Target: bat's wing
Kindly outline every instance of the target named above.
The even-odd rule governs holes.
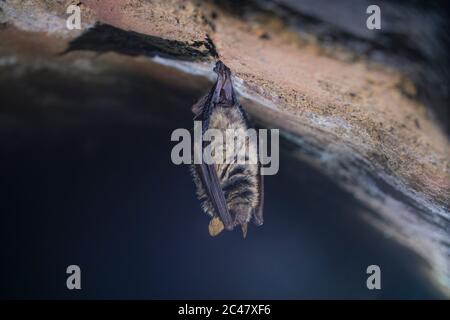
[[[261,164],[258,160],[258,184],[259,202],[256,208],[254,209],[253,214],[254,223],[259,226],[263,224],[263,217],[264,195],[264,179],[262,174],[261,173]],[[248,128],[252,128],[251,122],[247,114],[243,108],[239,104],[238,108]],[[258,156],[259,154],[259,143],[258,145]]]
[[[234,226],[232,218],[228,210],[225,197],[214,165],[205,164],[202,157],[202,163],[196,166],[198,174],[211,202],[215,210],[216,214],[218,214],[227,230],[232,230]],[[198,102],[193,105],[192,110],[195,116],[193,120],[202,120],[202,131],[203,133],[209,128],[209,117],[212,111],[213,105],[211,101],[213,95],[216,90],[217,82],[216,86],[207,94],[201,98]],[[201,150],[203,151],[203,145]]]
[[[263,216],[264,196],[264,180],[263,176],[260,171],[259,174],[259,185],[258,183],[259,190],[259,202],[254,212],[254,220],[255,224],[259,226],[263,224]]]
[[[204,163],[197,165],[200,178],[201,179],[205,189],[207,191],[209,199],[213,205],[217,214],[219,215],[224,225],[227,230],[232,230],[234,226],[232,218],[228,210],[224,194],[214,165],[210,165]]]

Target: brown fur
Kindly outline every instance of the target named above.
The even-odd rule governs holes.
[[[250,146],[251,141],[238,137],[241,143],[239,148],[237,148],[231,158],[227,159],[226,163],[214,165],[216,169],[227,204],[228,209],[234,220],[235,225],[247,223],[250,219],[259,202],[258,169],[258,164],[243,164],[237,163],[237,156],[241,155],[243,157],[248,150],[257,158],[257,146],[252,144]],[[248,129],[243,117],[238,108],[234,107],[217,106],[212,113],[210,117],[209,128],[221,130],[225,135],[225,129]],[[216,217],[217,215],[198,174],[194,165],[190,168],[197,188],[197,195],[202,204],[203,210],[212,217]],[[213,159],[224,157],[226,152],[220,152],[219,145],[212,140]]]

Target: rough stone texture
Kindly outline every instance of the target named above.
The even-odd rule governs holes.
[[[95,52],[106,52],[95,45],[97,41],[85,41],[81,47],[74,46],[67,54],[60,55],[83,36],[80,31],[69,31],[65,28],[64,9],[68,1],[28,1],[0,1],[0,20],[6,23],[0,32],[0,68],[26,73],[21,64],[30,67],[67,68],[77,73],[102,72],[110,68],[127,69],[190,90],[200,90],[202,84],[198,76],[213,78],[211,64],[216,53],[232,70],[243,104],[260,125],[281,129],[283,137],[295,145],[298,157],[319,166],[369,207],[367,218],[388,235],[412,248],[428,261],[433,279],[447,291],[450,286],[449,269],[449,245],[450,151],[448,138],[428,116],[425,107],[414,99],[415,87],[409,79],[395,70],[363,60],[349,62],[326,53],[315,41],[308,41],[283,28],[283,24],[275,18],[262,21],[244,21],[211,4],[192,1],[144,1],[140,0],[106,1],[85,0],[82,4],[83,24],[86,33],[96,30],[94,34],[102,36],[103,30],[93,27],[96,21],[138,34],[151,49],[129,53],[113,47],[106,50],[120,53],[98,56]],[[188,48],[185,60],[180,55],[163,49],[165,45],[172,45],[176,40],[176,47]],[[200,56],[191,55],[189,50],[204,52]]]

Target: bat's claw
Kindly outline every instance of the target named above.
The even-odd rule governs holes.
[[[254,215],[253,217],[253,221],[255,225],[259,226],[263,225],[263,221],[264,222],[262,217]]]

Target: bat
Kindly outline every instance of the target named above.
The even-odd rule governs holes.
[[[228,144],[224,145],[212,139],[208,144],[202,139],[201,153],[208,146],[214,159],[225,156],[227,161],[223,163],[216,161],[212,164],[203,163],[191,165],[191,171],[197,191],[197,196],[201,203],[204,211],[212,218],[209,224],[209,234],[216,237],[223,229],[232,230],[239,225],[245,238],[247,234],[248,223],[252,220],[258,226],[263,225],[263,213],[264,189],[258,156],[258,142],[238,136],[233,150]],[[217,81],[208,93],[192,106],[195,121],[202,121],[202,136],[209,129],[217,129],[227,136],[229,129],[236,130],[247,130],[252,128],[248,116],[240,105],[234,91],[230,70],[222,61],[218,61],[213,69],[217,76]],[[258,161],[254,163],[241,163],[237,159],[247,159],[250,152]]]

